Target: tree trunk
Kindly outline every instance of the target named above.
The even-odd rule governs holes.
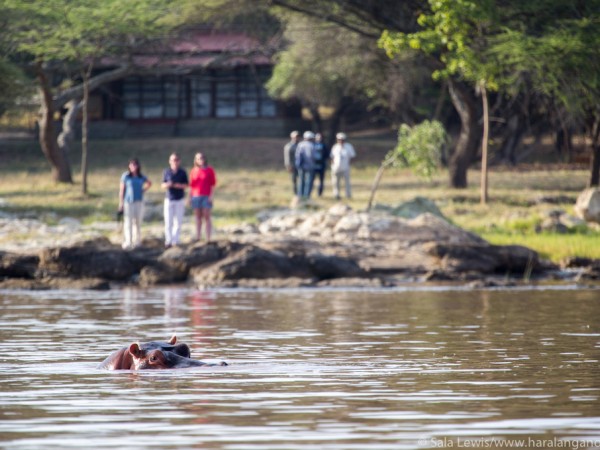
[[[448,85],[452,102],[458,113],[461,120],[461,127],[460,134],[453,153],[450,157],[449,162],[450,186],[454,188],[466,188],[468,184],[467,181],[467,174],[469,166],[477,154],[478,130],[475,101],[472,93],[463,85],[457,82],[450,80]]]
[[[600,186],[600,115],[596,115],[592,128],[591,132],[592,142],[592,155],[590,165],[590,178],[588,183],[589,187],[596,187]]]
[[[58,146],[54,122],[54,116],[55,112],[50,84],[40,62],[36,67],[37,76],[40,86],[41,101],[40,116],[38,120],[39,132],[39,140],[42,151],[50,164],[53,178],[55,182],[72,183],[72,178],[70,165],[66,153]]]
[[[318,106],[319,105],[309,105],[309,110],[311,114],[312,121],[314,132],[318,132],[322,133],[322,118],[319,111]]]
[[[503,135],[502,146],[501,144],[500,155],[501,163],[506,165],[515,166],[517,162],[516,150],[526,130],[525,121],[525,117],[515,112],[507,121],[507,126]]]
[[[483,109],[483,127],[482,150],[481,173],[481,185],[480,202],[482,205],[486,205],[488,200],[488,148],[489,126],[488,100],[487,93],[484,83],[480,83]]]
[[[86,196],[88,192],[87,185],[88,163],[88,112],[89,90],[89,80],[91,72],[91,65],[87,71],[83,71],[83,94],[82,109],[83,107],[82,116],[82,156],[81,165],[82,187],[82,194]]]
[[[347,97],[343,97],[338,106],[334,111],[330,120],[329,125],[329,129],[326,144],[330,149],[336,142],[336,134],[341,131],[340,127],[343,116],[348,107],[350,106],[351,102]]]
[[[78,100],[70,100],[65,106],[66,112],[63,116],[62,125],[62,129],[57,139],[58,146],[65,154],[69,154],[74,140],[74,128],[77,115],[81,107],[81,102]]]
[[[385,168],[384,164],[382,163],[378,169],[372,186],[368,202],[366,209],[367,212],[369,212],[372,206],[373,201],[381,179]]]

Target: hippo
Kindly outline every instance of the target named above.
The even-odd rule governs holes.
[[[183,357],[172,351],[164,350],[157,348],[149,351],[145,351],[136,343],[132,343],[128,350],[133,359],[131,370],[164,369],[170,369],[185,368],[203,366],[227,366],[228,364],[224,362],[218,364],[214,364],[192,359],[187,357]]]
[[[99,369],[118,370],[170,369],[203,366],[215,366],[217,365],[226,366],[228,363],[213,364],[207,363],[197,360],[191,359],[191,353],[189,347],[185,343],[176,344],[177,339],[174,334],[168,342],[163,342],[153,341],[141,344],[137,343],[132,343],[129,347],[125,347],[109,355],[98,367]]]
[[[99,369],[118,370],[130,370],[134,369],[133,364],[133,357],[129,350],[131,346],[129,347],[125,347],[112,353],[98,366]],[[153,341],[139,345],[140,352],[147,352],[156,349],[160,349],[164,351],[168,351],[176,354],[181,357],[190,358],[191,356],[190,349],[186,343],[176,344],[177,340],[176,335],[173,335],[168,342],[163,342]]]

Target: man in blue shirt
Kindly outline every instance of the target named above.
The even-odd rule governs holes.
[[[303,135],[303,141],[298,144],[295,155],[295,162],[298,172],[300,184],[298,188],[298,196],[300,200],[309,198],[311,193],[314,179],[314,162],[313,158],[315,133],[306,130]]]
[[[188,185],[188,179],[186,171],[180,167],[180,156],[176,153],[171,153],[169,160],[169,168],[165,169],[163,176],[163,180],[161,187],[166,190],[166,194],[164,202],[165,242],[166,248],[179,244],[181,227],[185,210],[185,189]]]

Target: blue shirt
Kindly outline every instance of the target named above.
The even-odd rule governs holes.
[[[147,177],[143,175],[141,176],[133,176],[127,171],[122,174],[121,181],[125,185],[124,202],[131,203],[135,201],[142,201],[144,192],[143,187],[147,180]]]
[[[163,182],[171,182],[179,184],[189,184],[187,174],[184,169],[180,168],[175,172],[172,171],[171,168],[166,168],[163,174]],[[168,188],[166,191],[166,197],[170,200],[180,200],[184,198],[185,193],[184,189],[178,188]]]
[[[314,145],[311,141],[305,140],[300,142],[296,148],[295,158],[295,162],[297,169],[307,171],[313,170],[314,166],[313,154],[314,150]]]

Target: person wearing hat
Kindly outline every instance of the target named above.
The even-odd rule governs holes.
[[[298,172],[295,163],[295,159],[296,149],[300,140],[300,136],[298,131],[292,131],[290,134],[290,140],[284,147],[284,165],[286,169],[290,174],[292,183],[293,193],[295,196],[297,193],[297,182]]]
[[[304,199],[310,198],[314,177],[314,140],[315,136],[312,131],[306,131],[303,135],[303,141],[299,143],[296,149],[295,161],[300,183],[297,194],[299,198]]]
[[[336,199],[340,199],[340,179],[344,179],[346,197],[351,199],[350,168],[350,160],[356,156],[355,148],[351,144],[347,142],[347,137],[345,133],[340,132],[336,134],[336,144],[332,147],[330,156],[331,160],[333,194]]]

